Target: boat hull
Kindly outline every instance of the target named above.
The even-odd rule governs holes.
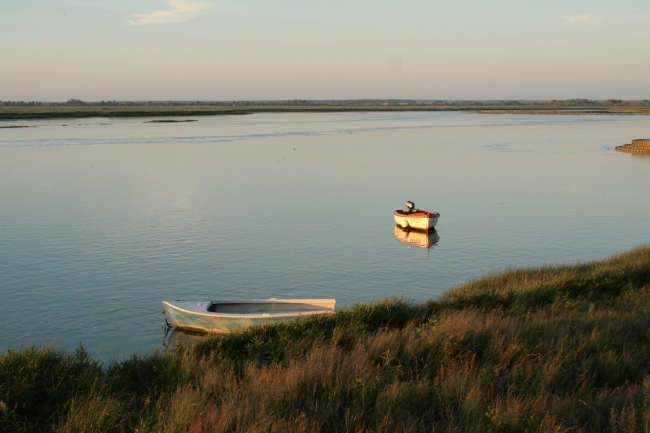
[[[204,333],[230,333],[246,329],[252,326],[284,322],[305,318],[320,314],[333,314],[335,300],[246,300],[244,301],[189,301],[163,302],[165,316],[175,328]],[[248,313],[238,314],[236,305],[240,306],[250,304],[257,308],[254,313]],[[313,306],[312,310],[291,310],[296,304]],[[221,310],[230,312],[220,312],[218,307],[215,312],[207,311],[214,306],[222,306]]]
[[[427,231],[434,228],[439,218],[439,214],[433,214],[429,216],[415,214],[413,215],[401,215],[396,212],[394,216],[396,224],[401,227]]]

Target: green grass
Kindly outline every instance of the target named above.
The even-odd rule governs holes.
[[[331,316],[249,329],[243,332],[204,339],[192,345],[177,345],[164,353],[154,352],[102,366],[90,358],[81,347],[70,355],[47,347],[6,351],[0,358],[0,431],[41,432],[343,432],[435,431],[449,432],[648,432],[650,423],[650,246],[642,246],[599,262],[506,270],[469,282],[430,302],[413,303],[400,299],[387,299],[343,309]]]

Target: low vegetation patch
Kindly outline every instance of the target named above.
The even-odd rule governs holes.
[[[166,120],[153,120],[142,122],[145,123],[169,123],[188,122],[195,122],[198,120],[174,120],[170,119],[168,120],[164,119]]]
[[[121,117],[186,116],[225,115],[235,115],[250,114],[250,112],[240,109],[217,109],[211,108],[187,109],[187,107],[163,107],[154,108],[140,107],[125,107],[117,108],[91,107],[81,110],[77,107],[27,107],[19,110],[6,107],[0,107],[0,120],[33,119],[68,118]]]
[[[343,432],[433,431],[446,432],[637,432],[650,431],[650,246],[643,246],[603,261],[508,270],[481,278],[449,291],[439,299],[417,304],[394,298],[344,309],[331,316],[249,329],[243,332],[209,338],[192,345],[177,345],[164,353],[154,352],[101,366],[80,347],[70,355],[47,347],[6,351],[0,358],[0,430],[27,432]]]

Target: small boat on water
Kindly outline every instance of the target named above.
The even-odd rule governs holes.
[[[229,333],[235,331],[242,330],[254,325],[262,325],[293,320],[321,314],[334,314],[335,299],[272,299],[183,301],[179,300],[171,302],[163,301],[163,318],[167,324],[167,318],[175,328],[198,332],[213,333]]]
[[[400,226],[400,227],[427,231],[434,228],[440,216],[440,214],[436,212],[431,212],[423,210],[417,209],[412,201],[407,201],[406,203],[407,211],[399,210],[394,210],[394,216],[396,224]]]

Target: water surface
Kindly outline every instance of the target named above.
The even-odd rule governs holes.
[[[0,310],[7,326],[0,335],[0,347],[17,347],[48,342],[73,349],[79,342],[103,359],[161,346],[161,300],[216,298],[336,298],[339,306],[396,295],[415,300],[434,298],[467,280],[504,267],[598,259],[650,241],[648,188],[650,184],[650,159],[613,151],[613,147],[650,134],[649,117],[597,116],[489,115],[461,113],[414,112],[410,113],[287,113],[177,118],[198,120],[190,123],[143,123],[150,119],[95,119],[2,122],[37,127],[0,130]],[[407,200],[441,215],[436,234],[408,243],[394,225],[391,213]]]

